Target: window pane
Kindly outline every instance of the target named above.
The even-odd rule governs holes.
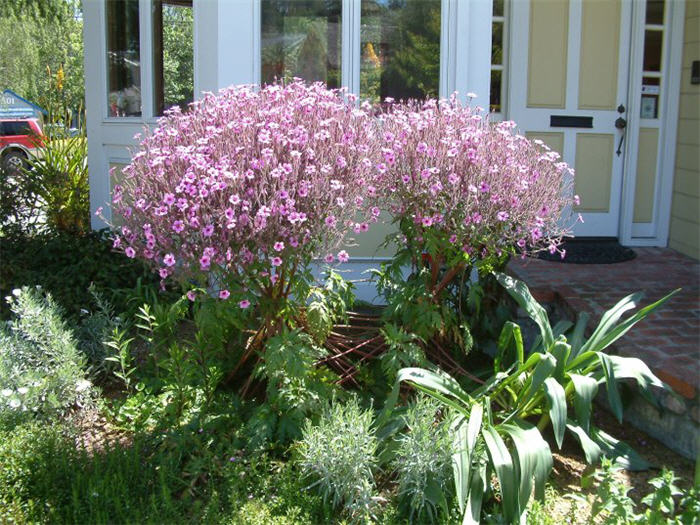
[[[503,35],[503,22],[494,22],[492,25],[492,41],[491,64],[495,64],[502,65]]]
[[[504,0],[493,0],[493,16],[504,16]]]
[[[154,60],[154,108],[157,115],[162,115],[165,110],[174,106],[179,106],[183,110],[187,109],[188,104],[193,101],[194,91],[193,71],[194,67],[194,48],[192,0],[153,0],[153,38]]]
[[[663,24],[664,16],[664,0],[647,0],[646,9],[646,24],[656,24],[660,25]]]
[[[340,87],[341,57],[341,0],[262,0],[261,9],[262,40],[261,45],[262,64],[261,71],[261,81],[267,84],[277,79],[289,79],[293,77],[300,77],[307,81],[323,81],[331,88]]]
[[[641,118],[654,119],[658,118],[658,107],[660,92],[660,78],[656,77],[643,77],[642,90],[641,109],[640,114]]]
[[[501,99],[502,89],[502,71],[496,70],[491,70],[490,93],[490,111],[493,112],[498,113],[502,111]]]
[[[413,98],[438,97],[440,62],[441,0],[361,0],[361,43],[360,96],[374,102],[390,97],[398,100]]]
[[[107,0],[106,6],[107,43],[108,109],[109,116],[141,116],[140,66],[139,15],[138,0]]]
[[[645,30],[644,53],[644,63],[643,67],[644,71],[650,71],[661,72],[661,62],[662,40],[663,34],[661,31],[651,30]]]

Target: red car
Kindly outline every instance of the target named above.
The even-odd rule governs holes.
[[[9,171],[13,171],[25,166],[27,160],[33,153],[35,149],[43,145],[43,133],[39,119],[34,118],[23,118],[21,119],[0,119],[0,166]]]

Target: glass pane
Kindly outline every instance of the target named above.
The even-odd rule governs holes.
[[[192,0],[153,0],[153,39],[154,61],[154,107],[156,115],[162,115],[165,110],[174,106],[179,106],[184,111],[194,98],[194,49]]]
[[[375,103],[389,96],[397,100],[408,99],[419,99],[438,96],[440,59],[441,0],[361,0],[361,41],[360,96]]]
[[[108,114],[113,117],[124,116],[141,116],[140,63],[139,18],[138,0],[108,0],[106,4],[108,100]]]
[[[502,112],[501,98],[502,92],[502,71],[496,70],[491,70],[490,95],[490,111],[493,112],[498,113]]]
[[[656,24],[661,25],[664,21],[664,0],[647,0],[646,7],[646,24]]]
[[[654,30],[645,30],[644,53],[644,63],[643,67],[644,71],[650,71],[661,72],[661,57],[663,32]]]
[[[660,78],[656,77],[643,77],[641,108],[640,114],[641,118],[649,118],[653,119],[658,118],[658,106],[660,91]]]
[[[502,65],[503,35],[503,22],[494,22],[492,25],[492,40],[491,63],[494,64]]]
[[[307,81],[324,81],[330,89],[340,87],[341,61],[341,0],[262,0],[261,9],[262,40],[261,45],[261,81],[266,84],[278,79],[288,79],[299,77]]]
[[[504,16],[504,0],[493,0],[493,16]]]

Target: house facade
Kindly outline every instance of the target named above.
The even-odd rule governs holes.
[[[258,83],[294,76],[326,82],[330,87],[346,87],[364,99],[397,98],[477,94],[472,103],[492,111],[492,118],[516,120],[521,133],[549,144],[576,170],[575,185],[584,222],[575,225],[575,235],[615,237],[628,246],[670,246],[693,257],[700,258],[700,137],[700,0],[90,0],[84,3],[85,76],[91,198],[93,210],[106,204],[119,175],[109,176],[109,168],[126,164],[144,126],[153,126],[168,106],[183,106],[203,93],[231,85]],[[391,254],[379,246],[387,230],[376,229],[351,250],[352,263],[357,271]],[[93,227],[104,227],[102,219],[93,217]]]

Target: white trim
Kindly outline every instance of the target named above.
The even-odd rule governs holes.
[[[456,12],[453,17],[457,28],[454,40],[454,90],[458,91],[461,99],[466,101],[466,93],[473,92],[478,96],[471,102],[488,110],[490,94],[491,45],[492,33],[491,20],[493,8],[492,0],[479,0],[463,1],[455,2]]]
[[[341,85],[347,88],[349,92],[359,96],[360,84],[361,50],[361,0],[347,0],[342,2],[341,15]]]
[[[154,81],[153,77],[154,73],[153,62],[153,31],[152,0],[139,0],[139,25],[140,51],[141,101],[142,107],[141,120],[155,117],[154,104]]]

